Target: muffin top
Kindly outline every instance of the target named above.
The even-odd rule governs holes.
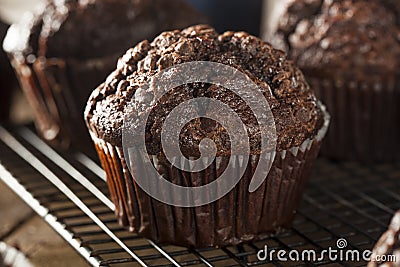
[[[383,73],[393,73],[399,71],[400,57],[400,2],[395,0],[309,0],[305,1],[297,0],[290,0],[283,16],[276,22],[277,28],[274,35],[267,37],[272,43],[288,52],[290,58],[294,60],[306,74],[326,76],[331,75],[350,76],[354,78],[363,78],[373,75],[379,75]]]
[[[324,117],[316,98],[299,69],[290,61],[286,60],[285,54],[259,39],[244,32],[226,32],[220,35],[214,29],[204,25],[198,25],[181,31],[177,30],[163,33],[152,42],[144,41],[128,51],[119,61],[117,68],[100,87],[94,90],[88,102],[85,113],[87,124],[92,134],[116,146],[121,146],[121,132],[125,112],[140,112],[143,102],[151,103],[152,112],[149,117],[146,126],[146,142],[149,154],[160,153],[160,132],[167,114],[184,101],[202,96],[218,100],[226,104],[235,111],[246,126],[252,154],[260,153],[260,132],[266,130],[260,127],[250,109],[240,97],[224,87],[203,83],[194,83],[177,87],[170,91],[157,102],[153,103],[154,92],[151,86],[142,86],[159,72],[177,64],[196,61],[207,61],[225,64],[245,73],[259,87],[270,106],[275,120],[277,137],[277,150],[283,150],[301,145],[306,139],[314,137],[323,125]],[[220,124],[208,119],[199,118],[191,121],[181,132],[179,137],[181,152],[189,156],[196,156],[200,141],[206,138],[212,139],[217,147],[217,155],[228,155],[230,146],[226,132]],[[134,103],[134,107],[127,108],[129,103]]]
[[[396,266],[400,266],[400,209],[395,215],[392,220],[388,230],[384,233],[375,246],[373,250],[373,254],[381,256],[388,255],[394,255],[397,257],[396,262],[387,262],[384,266],[391,266],[395,267]],[[370,262],[369,266],[383,266],[376,262]]]
[[[116,54],[120,55],[133,45],[146,38],[153,38],[163,31],[179,28],[183,28],[198,23],[205,22],[204,18],[191,7],[182,0],[47,0],[42,3],[34,14],[27,14],[22,22],[12,26],[8,34],[10,35],[4,46],[8,52],[20,53],[24,56],[31,54],[38,56],[80,59],[101,57]]]

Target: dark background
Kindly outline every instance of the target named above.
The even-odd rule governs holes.
[[[223,32],[227,30],[242,31],[246,31],[253,35],[259,36],[260,31],[262,7],[262,0],[186,0],[211,19],[211,22],[218,32]]]

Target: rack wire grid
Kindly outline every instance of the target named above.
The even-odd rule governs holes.
[[[311,249],[320,252],[330,247],[335,248],[339,239],[346,239],[346,249],[362,252],[371,249],[381,234],[386,230],[391,217],[400,206],[400,164],[372,165],[365,166],[354,163],[337,163],[321,159],[315,163],[313,173],[304,195],[302,205],[295,218],[292,228],[280,234],[264,240],[240,246],[221,248],[191,249],[166,245],[160,245],[131,233],[119,226],[115,219],[113,211],[114,207],[109,197],[104,173],[97,163],[81,153],[71,152],[60,154],[41,141],[29,127],[22,127],[11,131],[0,126],[0,178],[13,190],[93,266],[259,266],[366,266],[366,261],[344,261],[338,257],[335,262],[326,258],[308,261],[282,262],[275,255],[266,261],[259,260],[257,253],[267,246],[269,250],[302,251]]]

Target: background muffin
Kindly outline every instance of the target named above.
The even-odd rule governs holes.
[[[324,0],[299,1],[285,1],[286,8],[283,15],[278,17],[278,21],[270,21],[265,39],[288,52],[290,58],[294,60],[302,70],[311,86],[326,105],[332,116],[332,122],[327,139],[322,149],[323,154],[336,159],[371,161],[387,161],[399,159],[400,138],[400,128],[397,122],[400,121],[400,74],[400,41],[399,34],[400,2],[387,0],[383,1]]]
[[[321,140],[325,133],[329,119],[323,108],[317,101],[301,72],[279,51],[257,38],[242,32],[229,32],[219,35],[211,28],[202,25],[180,31],[166,32],[157,37],[152,43],[145,41],[130,50],[120,59],[117,70],[108,77],[106,82],[93,92],[88,102],[85,113],[87,124],[102,164],[107,174],[107,180],[113,200],[116,205],[116,214],[120,222],[139,234],[156,241],[196,247],[231,245],[259,239],[290,225],[301,196],[312,162],[317,156]],[[132,177],[128,169],[129,160],[125,158],[122,145],[122,132],[124,116],[130,112],[141,112],[141,105],[143,101],[150,105],[151,111],[146,129],[147,152],[152,156],[152,164],[166,180],[182,186],[207,184],[217,179],[226,166],[231,155],[239,162],[241,155],[233,154],[221,125],[211,120],[195,119],[186,125],[179,138],[179,146],[185,157],[198,157],[200,141],[209,137],[216,145],[216,159],[207,169],[194,173],[179,170],[167,160],[161,146],[160,133],[167,115],[183,101],[201,96],[218,100],[231,107],[245,123],[251,145],[250,158],[244,176],[236,187],[222,198],[210,204],[194,208],[184,208],[167,205],[157,201],[143,191],[133,179],[139,172],[134,172]],[[161,102],[153,101],[153,94],[157,95],[153,88],[137,89],[161,71],[178,64],[195,61],[208,61],[221,63],[235,68],[244,73],[261,88],[263,94],[271,107],[275,119],[277,135],[277,149],[270,153],[277,154],[267,178],[259,189],[250,194],[247,189],[257,164],[269,164],[268,159],[260,156],[258,136],[263,129],[253,119],[251,111],[236,94],[220,86],[202,83],[187,84],[171,90]],[[138,103],[136,107],[131,108],[130,103]]]
[[[205,20],[199,14],[181,0],[145,0],[141,1],[117,0],[100,0],[82,1],[74,0],[56,1],[51,0],[43,3],[34,14],[27,15],[21,23],[12,26],[4,43],[5,50],[9,53],[13,65],[18,75],[24,91],[35,113],[35,123],[42,137],[53,144],[66,147],[72,142],[84,148],[90,144],[82,117],[85,104],[90,93],[112,70],[119,56],[127,49],[141,40],[153,37],[162,31],[168,29],[182,28]]]

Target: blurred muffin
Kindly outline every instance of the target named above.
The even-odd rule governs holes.
[[[374,0],[363,1],[355,0],[316,0],[304,1],[297,0],[293,1],[284,1],[287,6],[284,10],[284,14],[276,21],[271,21],[265,39],[289,53],[289,57],[301,68],[316,94],[326,105],[332,116],[332,123],[321,153],[334,159],[357,160],[368,162],[375,161],[392,161],[400,159],[399,148],[400,127],[398,123],[400,119],[400,51],[400,2],[391,0],[378,1]]]
[[[130,47],[143,39],[152,38],[164,30],[169,29],[182,28],[205,20],[199,14],[181,0],[91,0],[87,1],[77,0],[52,0],[42,3],[36,13],[27,15],[22,22],[14,25],[10,28],[4,43],[4,47],[10,57],[24,91],[34,111],[36,127],[43,138],[52,144],[65,148],[72,143],[81,148],[86,148],[91,143],[86,130],[82,116],[85,104],[91,91],[111,72],[119,56]]]
[[[400,212],[399,210],[393,218],[388,230],[384,233],[375,246],[373,250],[373,254],[371,260],[368,265],[368,267],[375,267],[379,266],[392,267],[400,267]],[[378,256],[381,258],[386,257],[386,261],[377,261],[376,256]],[[388,258],[391,257],[391,259]]]
[[[321,141],[327,129],[329,118],[322,105],[318,102],[299,69],[286,59],[284,53],[273,48],[259,39],[243,32],[229,32],[219,35],[211,27],[200,25],[180,31],[164,32],[151,43],[144,41],[128,51],[119,61],[117,69],[92,93],[85,111],[86,122],[104,168],[107,174],[107,180],[120,223],[141,235],[158,242],[197,247],[232,245],[259,239],[290,225],[304,188],[313,161],[317,156]],[[134,166],[124,154],[123,139],[124,116],[151,109],[145,134],[147,150],[153,167],[168,181],[183,186],[201,186],[216,180],[227,167],[230,157],[246,170],[237,186],[223,197],[211,203],[198,207],[179,207],[165,204],[153,199],[139,187],[134,178],[143,175],[146,181],[150,181],[150,173],[141,173],[139,169],[144,165]],[[254,122],[254,114],[239,96],[221,86],[204,83],[191,83],[177,87],[163,96],[160,101],[152,101],[159,94],[153,86],[145,87],[146,82],[163,70],[182,63],[200,61],[216,62],[238,69],[259,86],[274,115],[277,135],[277,147],[267,153],[265,159],[260,149],[260,132],[270,130]],[[216,159],[205,169],[196,173],[183,170],[184,166],[175,167],[184,157],[177,157],[173,164],[166,157],[161,142],[161,131],[168,115],[183,102],[199,97],[211,98],[226,104],[242,119],[250,141],[250,157],[248,163],[243,163],[243,155],[232,150],[224,128],[213,120],[202,120],[199,109],[196,118],[186,125],[179,136],[179,147],[186,158],[198,158],[201,141],[208,137],[216,145]],[[256,191],[249,193],[249,185],[258,164],[273,164],[268,176]],[[222,110],[215,114],[207,105],[205,113],[210,112],[227,120],[228,125],[234,124]],[[208,70],[207,77],[217,76],[229,82],[232,77],[224,77],[218,70]],[[169,194],[178,199],[186,197],[161,190],[160,194]],[[130,127],[140,127],[134,119]],[[168,69],[168,75],[180,75]],[[128,166],[132,166],[133,172],[129,172]]]

